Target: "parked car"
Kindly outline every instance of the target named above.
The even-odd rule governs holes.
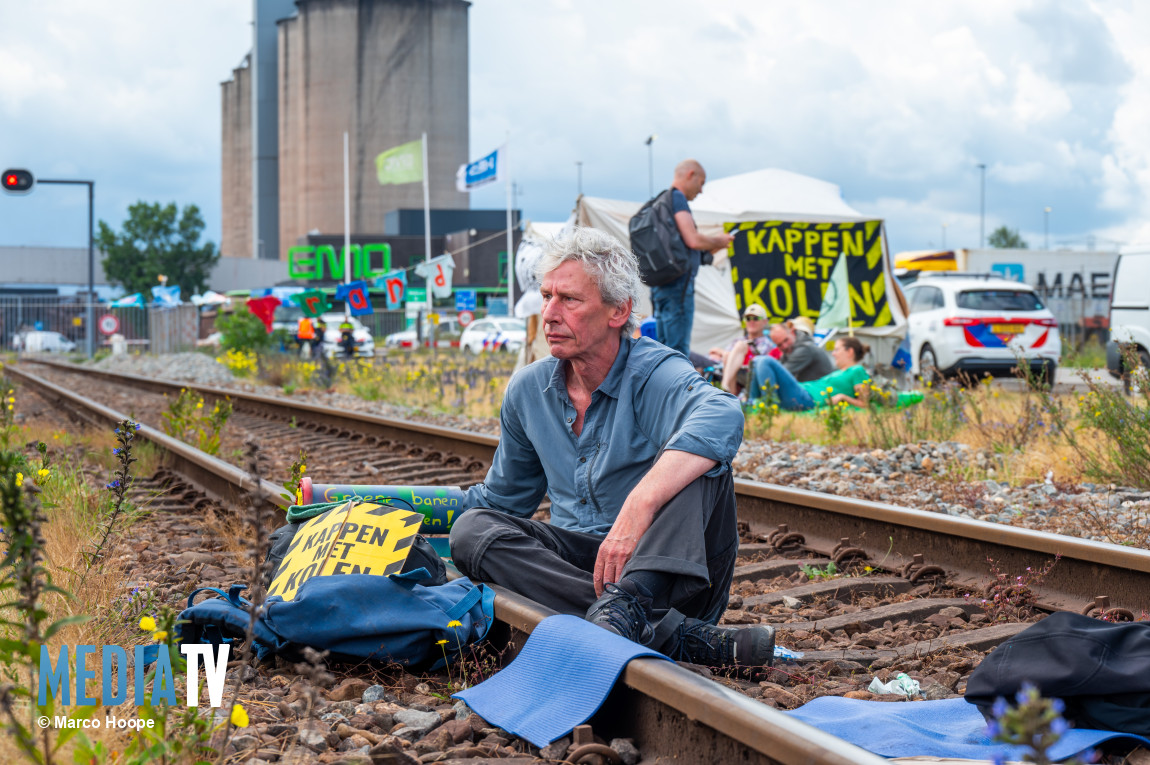
[[[13,339],[13,348],[19,351],[34,352],[71,352],[75,350],[76,344],[60,333],[55,331],[30,330],[15,335]]]
[[[373,357],[375,353],[374,339],[369,330],[354,315],[346,318],[343,313],[328,313],[321,316],[327,327],[324,337],[324,351],[328,358],[343,355],[343,349],[339,344],[341,336],[340,324],[349,320],[353,328],[353,337],[356,343],[355,352],[356,357]]]
[[[438,347],[450,347],[457,344],[462,329],[454,317],[441,319],[435,330]],[[412,348],[417,347],[418,341],[416,329],[412,328],[385,336],[385,346],[392,348]],[[423,324],[423,338],[426,343],[432,334],[432,325],[425,320]]]
[[[488,317],[475,321],[466,328],[460,338],[460,346],[465,354],[477,354],[487,351],[495,351],[518,352],[526,340],[526,324],[524,320],[511,317]]]
[[[1150,290],[1147,286],[1150,282],[1150,253],[1121,254],[1115,268],[1109,316],[1110,341],[1107,346],[1107,368],[1111,375],[1124,381],[1129,390],[1129,369],[1122,353],[1123,345],[1134,354],[1142,366],[1150,368]]]
[[[1025,359],[1047,384],[1052,384],[1061,353],[1061,340],[1057,321],[1033,288],[1028,285],[994,276],[962,274],[946,275],[923,273],[914,284],[904,288],[909,307],[908,320],[913,372],[925,380],[936,381],[961,372],[974,376],[1011,376],[1017,366],[1019,356]]]

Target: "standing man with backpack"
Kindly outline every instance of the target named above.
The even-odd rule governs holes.
[[[658,341],[688,357],[694,313],[694,281],[700,265],[711,265],[713,252],[727,247],[734,237],[727,233],[711,236],[701,234],[697,229],[688,203],[700,194],[706,179],[705,169],[696,160],[686,159],[676,166],[671,187],[648,202],[631,220],[629,225],[632,248],[639,260],[642,281],[650,287]]]

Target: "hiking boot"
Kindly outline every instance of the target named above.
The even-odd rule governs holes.
[[[681,632],[677,658],[691,663],[708,666],[741,666],[748,667],[769,666],[773,663],[775,631],[773,627],[764,625],[742,628],[728,628],[711,625],[692,619],[687,619]]]
[[[628,590],[637,588],[619,584],[610,583],[605,585],[603,595],[591,605],[585,617],[587,621],[639,644],[648,644],[653,636],[653,630],[649,623],[647,613],[650,599]]]

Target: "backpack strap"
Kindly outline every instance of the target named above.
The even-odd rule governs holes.
[[[493,588],[478,584],[475,589],[482,591],[482,610],[484,617],[481,623],[477,622],[476,627],[477,631],[476,640],[484,638],[491,626],[494,620],[494,602],[496,594]]]
[[[238,594],[243,590],[247,589],[247,584],[232,584],[226,592],[219,588],[211,587],[204,587],[193,590],[188,597],[187,608],[191,608],[194,604],[194,599],[197,594],[205,591],[209,591],[214,593],[226,600],[233,606],[241,609],[245,609],[251,605],[250,601],[244,599]]]
[[[456,604],[446,611],[449,620],[457,620],[469,611],[475,604],[480,602],[484,594],[478,586],[473,585],[464,596]]]
[[[410,591],[418,584],[419,584],[433,577],[426,567],[421,567],[407,572],[389,575],[388,578],[396,584]]]

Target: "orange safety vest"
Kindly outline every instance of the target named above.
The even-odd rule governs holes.
[[[299,320],[297,331],[297,337],[308,340],[315,339],[315,332],[311,321],[308,317],[304,317]]]

